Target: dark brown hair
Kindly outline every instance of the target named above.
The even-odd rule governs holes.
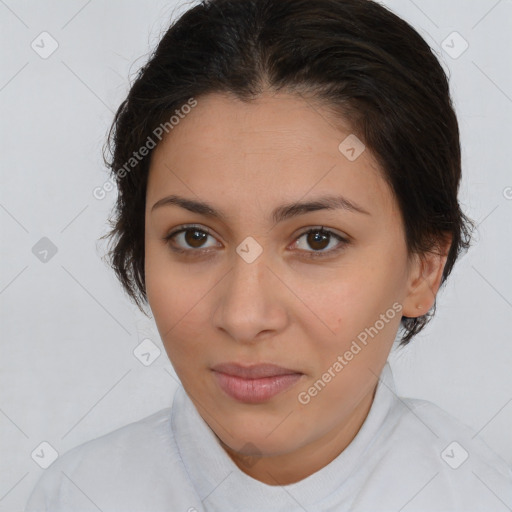
[[[216,92],[230,93],[242,101],[251,101],[266,89],[307,95],[323,102],[350,124],[352,130],[372,152],[379,163],[401,211],[409,255],[437,251],[448,235],[452,240],[442,278],[443,285],[462,250],[470,247],[473,222],[461,212],[457,197],[461,175],[461,159],[458,123],[450,95],[447,76],[428,44],[410,25],[383,6],[371,0],[210,0],[194,5],[172,24],[137,75],[126,98],[117,111],[106,142],[111,158],[104,157],[118,188],[114,219],[109,219],[111,230],[106,236],[115,244],[108,254],[109,262],[125,290],[143,312],[142,303],[147,304],[144,274],[144,236],[146,187],[151,153],[127,169],[126,164],[147,141],[157,127],[169,121],[170,116],[193,98]],[[422,329],[435,313],[435,303],[431,311],[417,318],[401,317],[402,346]]]

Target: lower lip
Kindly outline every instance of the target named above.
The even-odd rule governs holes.
[[[220,372],[214,371],[217,381],[224,392],[231,397],[239,401],[249,403],[259,403],[267,401],[276,395],[288,389],[296,383],[302,376],[302,374],[290,374],[254,379],[247,379],[226,374]]]

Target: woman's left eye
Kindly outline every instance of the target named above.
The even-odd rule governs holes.
[[[310,251],[299,247],[300,252],[306,253],[306,257],[314,258],[333,254],[337,252],[350,242],[349,240],[331,231],[322,228],[312,228],[300,235],[293,244],[300,247],[299,241],[304,238],[306,242],[314,251]],[[213,237],[210,232],[202,228],[194,226],[183,227],[183,226],[168,234],[162,239],[170,246],[173,251],[181,253],[200,253],[204,249],[208,249],[213,246],[205,246],[204,243],[209,237]],[[326,249],[332,244],[334,238],[338,242],[334,244],[334,248]],[[176,247],[174,241],[182,241],[182,244]],[[186,244],[185,248],[182,246]]]
[[[321,228],[313,228],[300,235],[295,243],[297,245],[299,240],[304,237],[308,245],[314,249],[314,251],[305,250],[307,257],[313,258],[318,257],[329,256],[343,249],[349,242],[347,239],[329,230],[325,230],[322,226]],[[334,244],[334,248],[327,250],[322,250],[332,244],[333,238],[338,240],[338,244]]]

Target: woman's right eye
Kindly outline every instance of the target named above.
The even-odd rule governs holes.
[[[189,226],[185,227],[181,226],[181,227],[167,234],[163,239],[170,247],[174,251],[182,253],[200,252],[202,250],[210,248],[210,247],[204,245],[204,241],[208,239],[208,237],[214,237],[206,229],[193,226]],[[176,242],[180,245],[176,248]]]

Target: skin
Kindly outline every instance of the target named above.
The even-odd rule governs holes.
[[[251,477],[271,485],[296,483],[327,465],[353,440],[370,411],[378,380],[398,330],[401,314],[412,318],[423,314],[433,305],[447,255],[428,254],[421,258],[407,253],[403,226],[397,203],[369,149],[351,162],[337,148],[352,131],[319,105],[294,94],[265,92],[249,104],[223,93],[197,98],[199,104],[165,137],[152,153],[146,200],[145,271],[147,298],[167,354],[187,393],[232,460]],[[252,404],[236,401],[221,390],[210,367],[221,362],[272,363],[304,373],[295,385],[264,403]],[[396,302],[404,308],[306,405],[299,402],[298,393],[306,391],[348,350],[358,334],[374,324]],[[367,210],[368,214],[340,209],[309,212],[274,224],[270,217],[272,210],[285,203],[311,200],[327,195],[342,195]],[[191,212],[175,204],[151,210],[156,201],[172,194],[207,202],[226,216],[222,220]],[[249,264],[235,250],[250,235],[264,249],[257,259]],[[194,229],[167,242],[162,238],[185,223],[211,232],[194,243]],[[343,247],[335,236],[315,242],[303,232],[322,227],[350,240]],[[171,246],[187,250],[189,255],[173,252]],[[313,252],[325,254],[322,258],[307,258]]]

